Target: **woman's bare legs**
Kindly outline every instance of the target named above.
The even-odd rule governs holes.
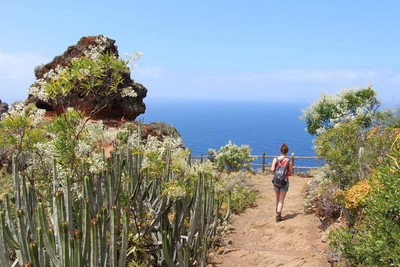
[[[277,222],[283,220],[285,219],[281,217],[281,213],[283,208],[285,197],[287,192],[275,192],[276,194],[276,210],[277,216],[276,220]]]
[[[283,207],[284,203],[284,202],[286,195],[287,192],[275,192],[276,194],[276,212],[282,212]]]

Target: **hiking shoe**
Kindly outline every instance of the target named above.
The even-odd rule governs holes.
[[[276,217],[276,221],[277,223],[281,221],[284,221],[286,219],[280,215],[277,215]]]

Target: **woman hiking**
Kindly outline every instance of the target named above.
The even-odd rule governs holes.
[[[278,185],[274,182],[273,178],[273,185],[276,196],[276,222],[279,222],[285,220],[285,218],[281,216],[285,198],[289,188],[289,177],[293,172],[293,165],[291,160],[287,156],[289,148],[285,142],[281,147],[280,150],[281,155],[273,160],[271,167],[271,171],[275,173],[278,168],[278,164],[286,167],[285,175],[285,179],[284,185]]]

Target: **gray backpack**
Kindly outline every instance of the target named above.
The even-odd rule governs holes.
[[[290,160],[290,159],[287,160],[283,166],[279,163],[288,158],[283,158],[282,160],[278,160],[278,158],[276,158],[277,162],[277,167],[275,170],[274,176],[272,180],[272,182],[276,187],[280,188],[285,186],[287,182],[287,165],[289,164]]]

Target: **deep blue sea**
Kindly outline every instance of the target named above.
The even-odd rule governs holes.
[[[186,146],[192,150],[192,156],[207,155],[210,148],[218,150],[230,140],[238,146],[249,145],[254,156],[261,156],[263,152],[270,156],[276,156],[280,154],[279,149],[282,143],[287,143],[290,149],[289,154],[294,153],[298,156],[315,156],[312,141],[314,137],[305,131],[306,124],[298,118],[302,115],[301,109],[307,108],[308,104],[247,102],[227,102],[203,100],[176,100],[172,101],[156,101],[146,102],[146,112],[137,118],[145,123],[162,122],[172,125],[179,131]],[[296,159],[296,166],[319,166],[319,161]],[[267,162],[273,160],[267,158]]]

